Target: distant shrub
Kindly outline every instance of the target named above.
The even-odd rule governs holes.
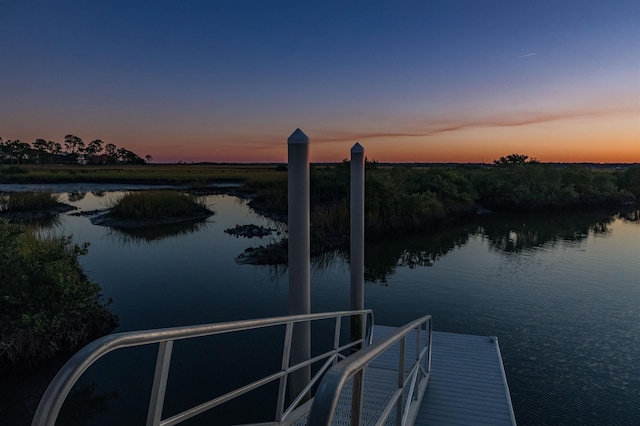
[[[617,174],[616,178],[618,186],[622,189],[628,191],[633,194],[636,198],[640,199],[640,166],[635,166],[629,168],[622,172]]]
[[[580,208],[587,206],[599,207],[597,206],[617,205],[625,201],[631,201],[635,198],[630,189],[619,183],[623,178],[612,173],[603,171],[595,171],[583,166],[572,166],[565,168],[558,168],[551,165],[532,162],[526,162],[476,171],[471,174],[472,183],[478,194],[477,202],[494,210],[511,211],[533,211]]]

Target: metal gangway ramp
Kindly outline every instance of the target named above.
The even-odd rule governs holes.
[[[359,310],[268,318],[184,327],[117,333],[100,338],[83,348],[67,362],[54,378],[39,403],[32,425],[54,425],[64,401],[76,382],[91,365],[109,352],[142,345],[158,345],[158,350],[146,421],[147,426],[176,425],[251,392],[259,392],[265,385],[277,383],[278,393],[272,419],[253,425],[358,425],[362,424],[401,425],[425,424],[423,397],[431,376],[433,336],[431,316],[424,316],[400,328],[377,326],[374,333],[373,311]],[[162,417],[173,346],[176,341],[264,328],[283,327],[284,333],[280,370],[267,373],[264,377],[176,414]],[[331,348],[303,362],[292,363],[290,357],[294,338],[294,326],[312,322],[327,321],[333,325],[333,343]],[[312,365],[314,374],[304,388],[296,394],[291,394],[291,377],[297,372]],[[511,409],[511,421],[503,424],[515,424]]]

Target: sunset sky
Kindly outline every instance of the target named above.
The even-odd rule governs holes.
[[[0,137],[31,142],[38,138],[62,142],[66,134],[78,135],[87,143],[97,138],[154,158],[153,162],[196,161],[229,162],[286,162],[286,138],[299,126],[311,139],[311,161],[342,161],[357,140],[365,147],[367,158],[385,162],[488,162],[511,153],[526,154],[541,161],[640,162],[640,0],[590,0],[272,1],[231,0],[201,1],[62,1],[0,0]]]

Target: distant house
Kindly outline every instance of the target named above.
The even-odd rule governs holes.
[[[88,161],[84,154],[78,154],[77,157],[77,163],[82,165],[86,165],[88,162]]]
[[[91,158],[91,164],[102,165],[109,164],[111,160],[110,156],[106,154],[99,154],[101,155],[96,155]]]

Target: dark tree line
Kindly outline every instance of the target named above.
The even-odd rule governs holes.
[[[86,143],[79,137],[70,134],[65,136],[62,144],[51,140],[37,139],[30,144],[19,140],[3,140],[0,136],[0,163],[25,164],[77,163],[82,164],[146,164],[145,160],[133,152],[123,147],[118,147],[112,143],[105,143],[99,139]],[[146,155],[147,161],[151,160],[152,156]]]

